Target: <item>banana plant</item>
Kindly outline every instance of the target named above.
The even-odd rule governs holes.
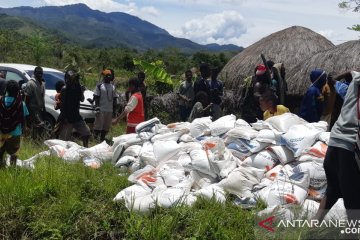
[[[154,79],[155,81],[160,82],[173,86],[173,80],[172,80],[170,75],[168,74],[164,68],[163,63],[160,59],[154,62],[150,63],[142,60],[138,60],[134,59],[133,61],[135,66],[137,66],[143,70],[149,77]]]

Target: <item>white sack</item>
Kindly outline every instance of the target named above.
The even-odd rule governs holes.
[[[62,158],[66,151],[67,150],[66,147],[65,147],[61,145],[54,145],[49,148],[49,150],[51,155],[56,156],[60,158]]]
[[[80,146],[73,146],[66,150],[62,157],[63,160],[71,162],[75,161],[79,161],[81,158],[81,156],[79,152],[80,149],[86,149]]]
[[[227,137],[228,136],[235,138],[239,138],[247,140],[251,140],[255,138],[258,134],[258,131],[255,130],[251,128],[235,128],[231,130],[227,133]]]
[[[191,158],[189,154],[185,152],[183,152],[179,155],[178,162],[182,167],[183,167],[185,171],[189,172],[193,169],[192,168]]]
[[[155,202],[151,195],[147,195],[145,196],[139,197],[134,199],[126,198],[125,199],[125,205],[128,210],[140,213],[147,213],[151,210],[155,208]]]
[[[329,211],[325,217],[324,219],[325,221],[332,220],[347,220],[347,216],[346,209],[344,205],[344,202],[342,198],[340,198]]]
[[[149,187],[141,185],[134,184],[134,185],[128,187],[122,190],[117,194],[113,200],[116,201],[120,201],[125,199],[125,197],[126,197],[134,199],[141,197],[146,196],[151,194],[151,190]]]
[[[294,155],[294,153],[286,147],[284,146],[283,146],[274,145],[267,148],[268,150],[275,154],[276,158],[284,165],[289,163],[295,160]]]
[[[327,144],[328,145],[330,138],[330,132],[324,132],[320,134],[318,140],[319,140]]]
[[[142,148],[142,146],[137,145],[133,145],[131,146],[130,146],[125,150],[121,156],[124,157],[122,156],[127,156],[138,157],[140,154],[140,152]]]
[[[222,117],[211,123],[209,127],[210,127],[211,135],[214,136],[218,136],[223,134],[227,132],[235,127],[236,116],[231,114],[232,115],[227,115]]]
[[[102,163],[100,160],[93,158],[89,158],[87,157],[83,159],[83,162],[86,167],[89,167],[93,169],[99,169],[101,167]]]
[[[59,145],[63,147],[63,148],[67,148],[67,142],[62,140],[56,139],[48,139],[50,140],[45,140],[44,143],[46,145],[49,147],[56,146],[54,145]]]
[[[158,162],[155,157],[154,153],[153,144],[150,142],[145,142],[142,147],[140,152],[139,157],[140,161],[146,165],[152,165],[153,167],[157,167],[158,163]]]
[[[306,199],[302,205],[301,206],[302,210],[301,217],[302,219],[305,218],[309,220],[310,220],[314,218],[319,208],[319,205],[321,205],[317,202],[312,200]]]
[[[296,204],[302,204],[307,196],[309,184],[309,172],[302,172],[300,173],[296,173],[290,176],[291,177],[285,176],[279,176],[273,183],[269,188],[269,194],[267,198],[263,200],[267,203],[268,207],[276,206],[281,205],[293,203]]]
[[[251,153],[256,153],[261,151],[268,147],[271,144],[269,143],[259,142],[255,140],[249,140],[251,141],[240,139],[240,141],[244,147],[248,149]]]
[[[309,172],[310,180],[310,186],[315,189],[319,189],[323,187],[327,184],[327,180],[324,168],[322,163],[314,162],[305,162],[298,164],[293,170],[294,173],[299,172],[303,172],[307,171]]]
[[[305,150],[303,153],[304,154],[306,154],[314,156],[318,158],[320,158],[324,159],[328,148],[328,145],[326,143],[319,141],[313,145],[313,146],[306,149]]]
[[[124,156],[122,157],[116,162],[115,167],[120,168],[118,167],[129,165],[137,160],[136,159],[136,158],[132,156]]]
[[[251,192],[252,189],[255,184],[258,184],[262,177],[264,173],[264,171],[262,170],[250,167],[239,167],[241,168],[237,168],[231,172],[227,178],[218,183],[218,185],[224,189],[225,191],[235,195],[239,197],[251,197],[253,196]]]
[[[210,132],[210,127],[209,127],[212,122],[210,117],[205,117],[201,118],[198,118],[193,120],[190,126],[190,134],[195,138],[199,137],[206,134],[208,132]]]
[[[255,139],[256,141],[265,143],[276,144],[278,139],[273,130],[267,129],[262,129],[264,130],[260,130],[256,138]]]
[[[164,183],[162,179],[158,174],[156,169],[153,167],[149,165],[147,165],[147,166],[132,173],[128,178],[129,181],[141,185],[146,185],[150,187],[156,187],[160,185],[164,185]]]
[[[235,128],[251,128],[250,124],[245,121],[246,120],[241,119],[237,119],[235,123]]]
[[[215,184],[213,184],[199,190],[194,193],[195,196],[200,196],[205,198],[206,199],[213,199],[221,203],[225,203],[226,199],[224,190],[222,188]]]
[[[178,141],[181,136],[182,134],[183,136],[183,132],[179,131],[177,132],[171,132],[162,134],[158,134],[154,136],[151,138],[151,142],[160,141]]]
[[[282,138],[284,141],[287,147],[293,152],[295,157],[297,157],[301,155],[305,149],[306,149],[312,146],[322,131],[312,125],[308,124],[304,125],[295,125],[290,128],[288,132],[283,135]]]
[[[268,171],[274,167],[277,164],[278,160],[276,156],[271,152],[267,150],[264,150],[245,159],[242,163],[243,166],[248,166],[257,168],[263,170]]]
[[[203,173],[211,176],[215,178],[216,176],[214,169],[211,168],[206,152],[203,150],[194,150],[190,152],[190,156],[192,160],[192,164],[193,168]]]
[[[112,159],[113,155],[112,148],[105,142],[107,141],[103,141],[103,142],[90,148],[80,149],[79,152],[81,155],[86,156],[92,158],[96,158],[102,161],[107,161]]]
[[[172,131],[181,131],[185,133],[189,133],[190,131],[190,127],[191,123],[187,122],[178,122],[176,123],[172,123],[167,125],[167,128],[171,130]]]
[[[276,116],[271,117],[264,121],[270,124],[273,128],[280,132],[288,132],[291,127],[297,125],[302,125],[307,123],[305,120],[294,114],[290,113],[284,113],[284,114]]]
[[[192,170],[190,173],[190,175],[193,180],[193,189],[197,190],[200,189],[204,188],[216,182],[216,179],[213,177],[209,175],[208,175],[196,170]]]
[[[137,135],[136,133],[133,133],[129,134],[124,134],[117,137],[113,137],[112,139],[113,143],[112,147],[114,151],[115,149],[119,144],[127,142],[133,140],[137,139]]]
[[[181,136],[179,140],[181,142],[186,142],[184,143],[193,142],[196,140],[189,134],[185,134]]]
[[[112,146],[113,151],[112,162],[114,165],[119,159],[122,155],[125,150],[125,145],[124,143],[119,143],[114,149]]]
[[[189,153],[193,150],[199,150],[203,149],[203,145],[202,147],[201,143],[197,142],[190,142],[186,143],[181,143],[179,144],[181,148],[181,151],[188,153]]]
[[[174,141],[156,141],[153,145],[155,159],[160,165],[160,163],[168,160],[175,156],[181,149],[179,144],[178,144]]]
[[[169,161],[168,161],[163,165],[159,168],[159,173],[160,175],[163,179],[166,186],[171,187],[176,185],[183,181],[185,178],[185,172],[183,167],[177,161],[171,160]]]

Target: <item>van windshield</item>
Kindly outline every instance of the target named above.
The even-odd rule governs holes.
[[[44,71],[43,77],[45,81],[45,88],[48,90],[55,90],[56,83],[59,81],[64,81],[64,73],[58,72]],[[32,71],[28,70],[30,71],[26,71],[27,74],[32,77],[33,75],[33,71],[31,70]]]

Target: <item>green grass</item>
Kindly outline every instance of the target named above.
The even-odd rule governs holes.
[[[126,176],[119,176],[119,170],[114,168],[110,163],[106,163],[99,169],[85,168],[82,163],[66,163],[55,157],[42,157],[37,162],[33,171],[19,168],[10,168],[0,171],[0,239],[252,239],[257,238],[253,229],[255,222],[254,214],[264,207],[260,205],[254,210],[244,210],[232,204],[231,197],[224,205],[210,200],[199,199],[192,207],[179,207],[168,209],[157,208],[147,215],[141,215],[127,210],[123,202],[113,202],[112,200],[120,190],[130,185]],[[26,159],[39,152],[46,149],[46,147],[37,145],[28,140],[25,140],[19,153],[20,159]],[[124,130],[124,124],[111,131],[110,136],[117,136]]]

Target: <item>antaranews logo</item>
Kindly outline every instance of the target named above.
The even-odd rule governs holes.
[[[275,217],[276,216],[272,216],[264,220],[259,222],[258,225],[263,228],[271,232],[275,232],[275,229],[273,228]]]

